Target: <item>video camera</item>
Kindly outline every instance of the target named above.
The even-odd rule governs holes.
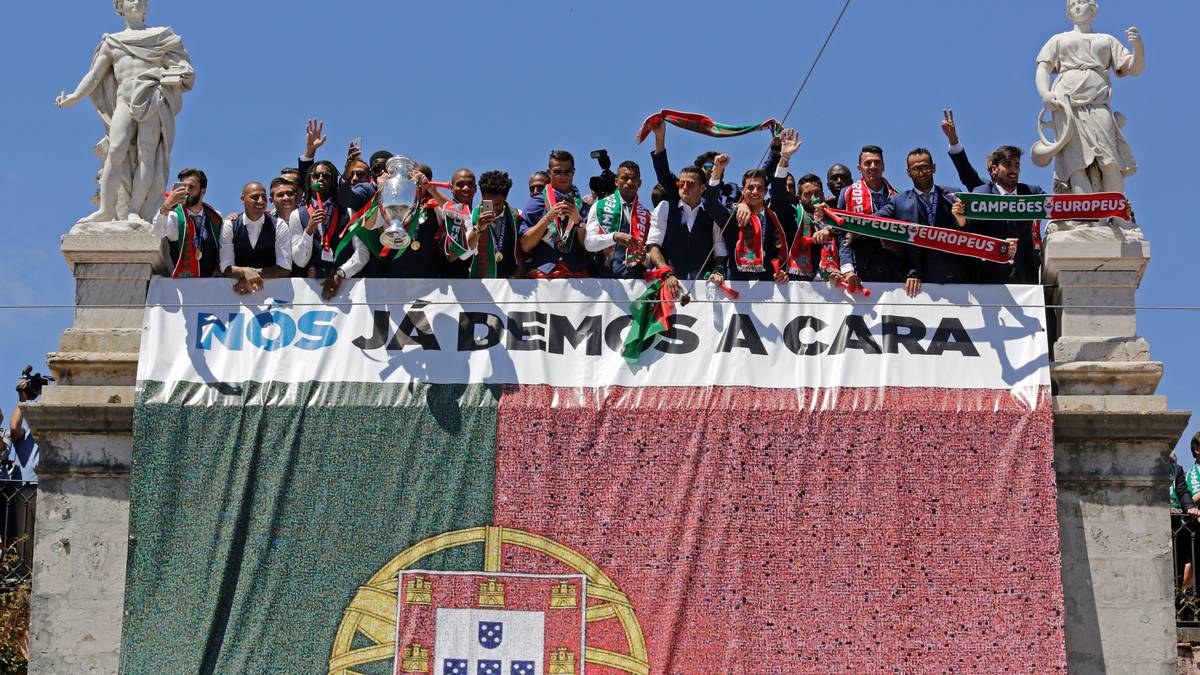
[[[599,198],[604,198],[612,194],[616,191],[615,181],[616,175],[611,169],[611,160],[606,149],[599,149],[590,153],[591,158],[596,160],[600,167],[601,171],[600,175],[591,177],[589,183],[590,190]]]
[[[31,365],[27,365],[23,370],[20,378],[16,386],[16,391],[19,393],[23,392],[29,400],[34,400],[40,397],[44,386],[51,382],[55,382],[55,378],[51,376],[45,376],[39,373],[34,373]]]

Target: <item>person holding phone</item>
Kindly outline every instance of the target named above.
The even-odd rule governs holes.
[[[222,215],[204,201],[207,187],[207,176],[201,169],[187,168],[178,173],[178,180],[167,194],[151,225],[151,233],[165,237],[169,243],[173,278],[213,277],[218,275],[219,245]]]
[[[469,261],[468,278],[509,278],[525,276],[523,256],[518,240],[518,227],[521,221],[521,214],[506,201],[513,184],[507,173],[502,171],[486,171],[479,177],[478,188],[481,194],[481,201],[471,214],[472,231],[467,241],[473,254]]]
[[[551,180],[542,193],[531,197],[523,210],[520,232],[520,244],[523,252],[530,255],[531,278],[546,279],[587,277],[588,254],[584,246],[585,232],[583,225],[588,208],[574,188],[575,162],[572,154],[565,150],[552,150],[549,155],[547,172]]]

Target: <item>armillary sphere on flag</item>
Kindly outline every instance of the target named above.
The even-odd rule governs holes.
[[[584,672],[585,663],[640,675],[650,673],[644,636],[629,598],[599,566],[569,547],[542,536],[518,529],[487,526],[454,531],[428,538],[394,557],[358,589],[344,613],[335,637],[329,663],[329,675],[353,675],[367,670],[377,672],[394,658],[393,672],[400,675],[407,673],[469,673],[577,675]],[[459,548],[483,546],[483,570],[466,572],[431,570],[435,554],[445,553],[455,558],[478,554]],[[616,626],[602,626],[612,620]]]

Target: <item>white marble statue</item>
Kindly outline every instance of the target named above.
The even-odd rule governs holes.
[[[59,107],[74,105],[85,97],[91,98],[105,125],[106,135],[94,149],[103,166],[99,179],[99,209],[79,222],[104,222],[122,220],[138,223],[149,221],[160,206],[169,176],[171,151],[175,134],[175,118],[182,106],[182,94],[193,87],[194,71],[181,39],[168,27],[146,27],[147,0],[114,0],[114,9],[125,21],[126,29],[118,33],[104,35],[94,54],[91,66],[73,92],[60,94],[55,101]]]
[[[1055,139],[1054,143],[1038,142],[1031,153],[1033,161],[1045,165],[1052,156],[1055,161],[1056,191],[1066,190],[1073,193],[1108,192],[1124,192],[1124,178],[1136,172],[1136,164],[1132,152],[1121,131],[1125,118],[1111,109],[1110,71],[1120,77],[1139,75],[1145,67],[1144,48],[1138,29],[1133,26],[1124,32],[1132,48],[1128,49],[1113,35],[1093,33],[1093,24],[1100,6],[1093,0],[1066,0],[1066,15],[1074,25],[1073,30],[1055,35],[1043,47],[1037,57],[1036,87],[1045,107],[1052,112]],[[1057,75],[1052,84],[1051,75]]]

